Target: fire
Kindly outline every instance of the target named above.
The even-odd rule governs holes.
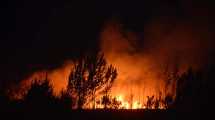
[[[29,88],[30,88],[32,81],[37,80],[45,80],[47,76],[48,81],[49,79],[50,81],[50,82],[53,87],[54,95],[59,96],[59,95],[61,92],[61,91],[66,89],[68,81],[67,81],[71,70],[73,67],[73,62],[71,61],[66,61],[62,66],[56,69],[50,70],[44,70],[38,71],[33,73],[25,79],[21,81],[18,87],[18,90],[15,86],[15,88],[12,88],[12,92],[14,92],[10,97],[13,99],[22,99],[23,93],[26,93]]]
[[[108,62],[114,65],[117,69],[119,73],[111,92],[112,96],[117,96],[117,99],[122,103],[121,108],[132,109],[140,109],[147,108],[147,101],[148,101],[147,97],[154,97],[153,101],[160,97],[160,102],[158,108],[160,109],[164,109],[164,107],[161,103],[161,98],[163,101],[166,95],[167,95],[167,91],[165,91],[165,76],[163,76],[164,66],[160,66],[160,61],[156,61],[153,55],[145,54],[140,52],[136,52],[135,43],[138,39],[134,33],[128,32],[128,36],[122,34],[123,31],[119,25],[113,22],[106,26],[104,30],[101,34],[101,46],[103,51],[106,56]],[[173,82],[168,86],[173,90],[169,90],[168,93],[174,96],[174,91]],[[153,104],[151,109],[155,108]]]
[[[128,102],[124,100],[123,95],[118,95],[120,96],[116,96],[117,101],[121,102],[120,108],[129,109],[129,103]]]
[[[132,53],[136,50],[130,45],[129,41],[135,40],[138,38],[133,34],[129,34],[129,38],[125,38],[121,33],[119,27],[114,24],[112,25],[108,25],[101,34],[101,48],[104,53],[108,63],[112,64],[116,67],[118,71],[118,75],[111,90],[111,94],[112,98],[116,98],[116,100],[119,104],[118,109],[142,109],[147,108],[147,96],[155,96],[153,100],[157,99],[159,96],[159,92],[162,92],[162,100],[165,96],[164,89],[164,81],[161,76],[159,76],[160,69],[152,60],[151,56],[144,55],[137,53]],[[62,65],[62,67],[52,70],[45,70],[39,71],[34,73],[25,80],[22,81],[21,86],[22,89],[28,89],[32,80],[39,79],[43,79],[47,76],[53,86],[55,95],[58,96],[62,90],[62,89],[66,89],[69,74],[73,66],[73,62],[69,61]],[[104,106],[99,103],[96,104],[96,108],[104,108]],[[92,104],[90,104],[85,106],[86,109],[92,108]],[[157,107],[160,109],[165,109],[161,104]],[[152,105],[151,109],[155,108]],[[99,100],[102,98],[96,98]]]
[[[122,95],[120,95],[115,98],[119,101],[123,101],[123,99]]]
[[[133,109],[141,109],[142,107],[141,103],[139,101],[135,101],[133,104],[132,110]]]
[[[159,106],[156,108],[154,105],[149,108],[148,108],[146,104],[142,104],[142,102],[137,100],[131,102],[125,98],[123,94],[119,94],[118,96],[115,96],[111,99],[115,98],[116,98],[116,99],[120,104],[117,109],[166,109],[164,105],[163,106],[162,101],[159,101]],[[105,107],[101,104],[97,103],[96,106],[97,109],[102,109]],[[88,108],[87,106],[86,108]]]
[[[100,45],[101,49],[104,54],[107,61],[109,63],[116,67],[118,74],[117,78],[114,82],[110,95],[114,98],[119,102],[119,109],[165,109],[165,103],[163,102],[166,96],[169,95],[173,96],[173,101],[175,96],[175,83],[171,82],[167,84],[167,76],[165,76],[165,72],[174,71],[175,63],[175,58],[176,54],[172,52],[176,49],[178,51],[182,51],[182,53],[186,53],[188,51],[195,51],[196,47],[188,46],[191,44],[186,44],[186,46],[181,45],[178,47],[174,45],[168,48],[164,44],[169,41],[166,41],[163,43],[159,41],[156,45],[152,46],[151,49],[147,49],[144,51],[140,51],[134,46],[138,44],[138,38],[136,34],[131,32],[124,32],[120,25],[115,22],[111,22],[105,25],[100,37]],[[66,62],[62,67],[52,70],[42,70],[34,73],[21,83],[21,88],[27,89],[33,79],[41,79],[41,75],[44,78],[47,73],[48,75],[48,79],[50,79],[52,84],[53,84],[55,95],[58,95],[62,89],[66,89],[69,74],[73,66],[73,62]],[[178,72],[182,72],[188,66],[182,62],[181,67]],[[168,36],[167,40],[173,39],[177,32],[179,33],[181,32],[177,30],[173,36]],[[97,103],[95,108],[105,108],[101,103]],[[178,36],[190,36],[182,32],[183,34]],[[159,38],[159,34],[152,39],[155,39]],[[91,105],[90,105],[84,108],[91,108]],[[97,97],[97,101],[101,99],[100,97]],[[184,52],[180,49],[184,49],[187,51]],[[181,56],[185,59],[189,58]],[[188,59],[183,61],[189,61]],[[146,36],[149,37],[150,35]],[[194,64],[187,64],[190,65]]]

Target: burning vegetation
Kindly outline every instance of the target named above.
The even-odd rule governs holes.
[[[132,32],[123,30],[121,25],[115,22],[110,22],[104,26],[100,39],[101,52],[105,54],[98,53],[98,54],[84,56],[79,59],[67,62],[60,68],[52,70],[43,70],[36,72],[21,82],[18,88],[18,93],[17,89],[9,91],[10,97],[21,100],[30,99],[29,94],[40,94],[33,92],[37,88],[43,87],[46,91],[40,91],[43,93],[43,97],[53,95],[55,102],[53,103],[66,103],[62,106],[67,106],[68,108],[79,109],[166,109],[174,107],[180,100],[184,98],[183,91],[189,88],[189,80],[196,79],[191,76],[196,76],[189,67],[197,68],[200,67],[196,62],[189,63],[197,57],[189,57],[181,59],[182,57],[186,57],[188,55],[183,51],[193,51],[197,50],[199,45],[188,43],[181,43],[180,47],[177,46],[166,48],[166,44],[171,39],[175,38],[174,30],[163,42],[158,41],[157,44],[148,43],[154,45],[149,49],[144,45],[144,51],[136,47],[139,43],[137,42],[140,37],[136,34]],[[184,32],[180,31],[180,29],[176,29],[175,32],[180,33],[184,38],[189,39]],[[146,36],[146,39],[155,39],[163,33],[160,33],[154,37]],[[149,29],[149,36],[153,32]],[[53,89],[49,89],[50,86]],[[50,100],[53,97],[49,97]]]

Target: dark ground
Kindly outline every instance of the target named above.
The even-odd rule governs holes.
[[[72,111],[63,111],[53,112],[48,111],[44,112],[39,111],[29,112],[20,112],[22,111],[16,112],[12,112],[9,114],[5,114],[7,113],[1,114],[7,119],[29,119],[27,120],[36,119],[36,120],[43,119],[68,119],[87,120],[177,120],[175,119],[182,120],[187,119],[194,120],[201,119],[200,115],[198,113],[192,112],[181,112],[173,110],[83,110],[81,111],[76,110]]]

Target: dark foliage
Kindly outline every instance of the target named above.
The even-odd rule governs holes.
[[[99,90],[104,89],[105,93],[107,94],[112,85],[112,84],[115,79],[117,75],[117,71],[116,70],[112,65],[108,66],[103,54],[96,54],[98,55],[84,57],[78,60],[78,61],[71,73],[69,77],[69,79],[68,88],[71,94],[75,94],[77,97],[77,107],[78,109],[82,109],[83,105],[86,103],[87,99],[91,99],[91,100],[93,103],[93,108],[95,108],[95,102],[96,92]]]
[[[111,104],[111,97],[109,95],[105,95],[102,97],[102,101],[101,104],[104,105],[104,109],[110,108]]]
[[[197,70],[199,71],[194,70],[191,68],[186,71],[178,80],[176,92],[176,99],[174,105],[174,106],[177,110],[184,111],[193,111],[199,113],[198,115],[199,115],[202,109],[207,109],[209,108],[212,101],[211,102],[213,96],[211,92],[214,91],[213,82],[214,78],[215,80],[214,74],[215,76],[215,71],[213,66],[210,66],[209,68],[202,70]]]
[[[109,96],[104,95],[102,98],[101,104],[104,106],[104,109],[119,109],[121,104],[122,104],[120,100],[119,102],[116,97],[112,98],[112,97],[108,95]],[[125,109],[124,107],[123,109]]]
[[[174,104],[173,101],[174,103],[173,96],[169,95],[167,95],[164,100],[164,104],[166,109],[171,108],[171,106]]]
[[[55,109],[57,100],[54,96],[53,93],[53,88],[48,80],[47,79],[43,81],[41,80],[35,80],[32,84],[26,95],[25,95],[23,100],[22,102],[24,109],[29,110],[38,110],[40,111],[51,110]]]
[[[157,98],[150,96],[147,97],[148,101],[147,102],[147,108],[158,108],[160,104],[164,104],[167,109],[167,116],[173,113],[169,111],[173,109],[180,115],[179,118],[186,118],[189,114],[196,118],[200,118],[201,110],[204,109],[206,110],[211,107],[212,101],[214,86],[213,81],[215,78],[215,67],[210,66],[209,68],[196,71],[190,68],[180,76],[178,76],[177,80],[176,93],[176,97],[174,101],[170,94],[162,102],[161,97]],[[94,119],[95,116],[91,115],[92,114],[99,113],[104,114],[100,110],[92,112],[87,112],[87,110],[83,110],[79,111],[70,109],[76,104],[77,100],[69,90],[62,91],[61,96],[57,97],[53,96],[53,90],[52,86],[47,79],[45,80],[36,80],[32,83],[31,87],[23,99],[24,100],[12,100],[7,96],[7,92],[1,91],[0,94],[0,110],[9,113],[13,112],[14,113],[24,111],[23,113],[48,113],[59,113],[63,111],[68,115],[65,116],[70,116],[71,114],[82,119],[88,119],[88,117],[92,117]],[[109,94],[110,89],[112,85],[112,82],[107,82],[109,83],[102,86],[107,89],[102,89],[103,97],[101,101],[97,101],[105,106],[105,114],[110,113],[114,118],[117,116],[122,119],[126,118],[118,115],[122,113],[124,116],[134,114],[139,111],[144,111],[144,115],[151,114],[149,115],[159,114],[160,110],[152,110],[148,109],[144,110],[132,110],[132,112],[128,110],[122,111],[124,110],[117,110],[121,104],[116,98],[111,98]],[[114,81],[111,79],[115,79],[115,77],[110,77],[109,81]],[[51,116],[55,116],[58,114],[50,115]],[[161,116],[165,114],[163,111]],[[138,113],[138,114],[140,118],[140,113]],[[115,70],[111,68],[113,71]],[[93,94],[89,94],[90,96]]]
[[[146,107],[147,109],[151,109],[154,103],[154,96],[149,97],[151,96],[147,96],[147,100]]]
[[[111,106],[109,106],[113,109],[119,109],[119,107],[122,103],[115,98],[113,98],[111,104]]]
[[[68,111],[72,109],[72,106],[74,106],[74,97],[66,90],[64,91],[62,91],[60,97],[59,99],[58,97],[58,103],[60,106],[62,110],[64,110]]]

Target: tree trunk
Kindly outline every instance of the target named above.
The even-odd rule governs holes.
[[[107,99],[108,97],[106,92],[105,94],[105,100],[104,105],[104,109],[107,109]]]
[[[78,108],[79,110],[82,109],[81,102],[80,98],[82,97],[78,96]]]
[[[79,92],[78,99],[78,106],[77,106],[79,110],[82,109],[83,105],[83,97]]]
[[[95,91],[93,91],[92,94],[93,107],[94,110],[96,108],[95,99]]]

